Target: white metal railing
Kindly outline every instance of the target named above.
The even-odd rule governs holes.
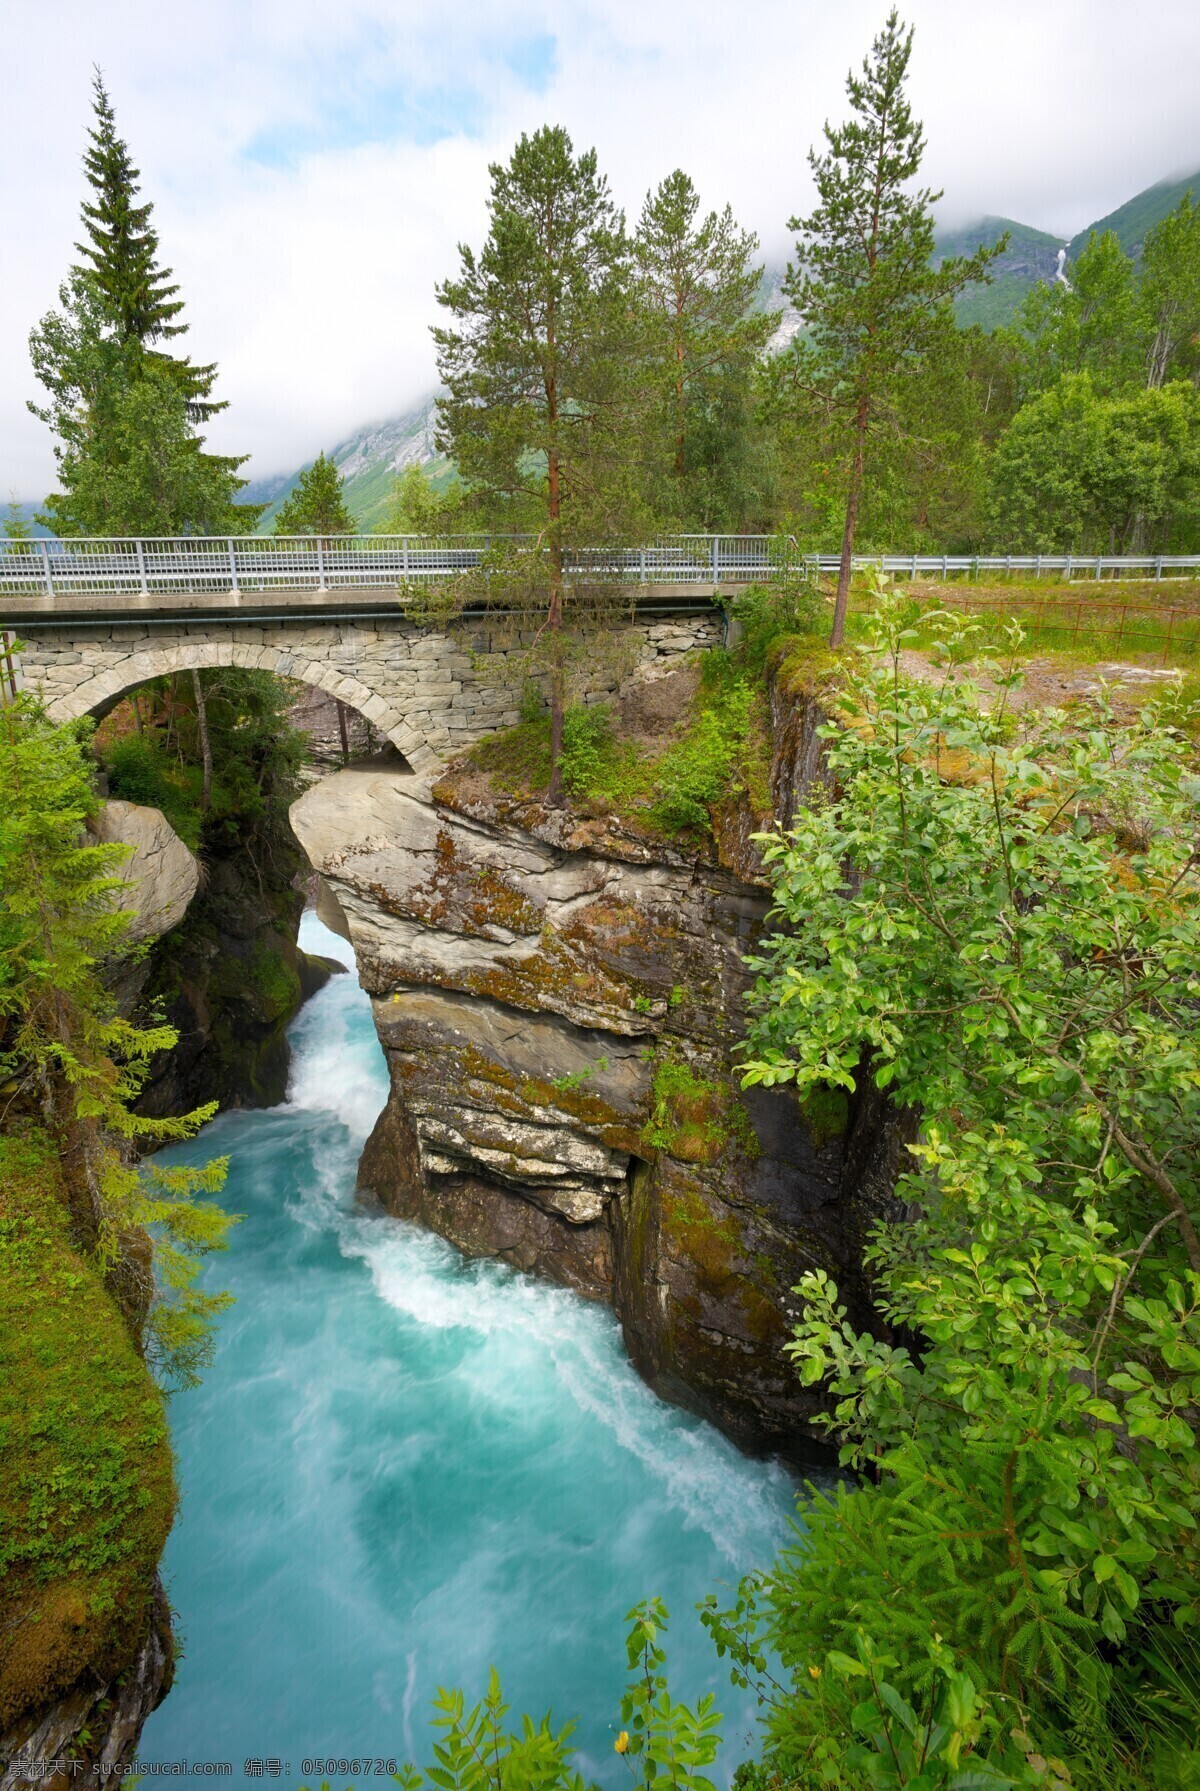
[[[405,588],[479,567],[494,546],[531,547],[533,537],[446,536],[232,537],[43,539],[0,541],[0,597],[231,595],[375,588],[402,596]],[[762,579],[785,562],[806,577],[837,572],[838,555],[800,554],[793,542],[766,535],[695,534],[658,537],[638,547],[588,548],[569,557],[567,571],[574,578],[603,578],[630,585],[684,584],[709,589]],[[853,556],[856,570],[877,566],[895,576],[977,577],[1001,572],[1099,579],[1139,573],[1157,579],[1200,570],[1200,555],[1123,556],[1035,555],[862,555]]]
[[[376,588],[401,592],[406,586],[451,576],[480,566],[493,547],[532,545],[532,537],[447,536],[443,537],[399,536],[141,538],[48,538],[0,542],[0,595],[23,596],[229,594]],[[778,558],[777,538],[764,536],[684,535],[661,537],[636,548],[589,548],[569,556],[567,570],[570,576],[612,579],[625,584],[685,583],[711,588],[721,584],[749,582],[768,574]]]

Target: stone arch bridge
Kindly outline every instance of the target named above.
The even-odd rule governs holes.
[[[373,562],[400,549],[365,538],[323,555],[317,542],[295,544],[282,576],[269,570],[282,551],[276,542],[19,543],[0,547],[0,633],[24,644],[5,675],[40,691],[52,720],[104,714],[138,685],[167,673],[225,665],[261,669],[308,683],[360,713],[398,749],[415,771],[433,771],[445,757],[518,718],[521,641],[483,609],[449,632],[407,614],[414,580]],[[768,569],[768,544],[757,538],[701,537],[627,554],[618,574],[629,605],[619,647],[591,665],[583,694],[595,701],[653,662],[722,638],[721,596]],[[434,577],[457,570],[474,548],[425,546],[414,577]],[[419,551],[405,543],[404,567],[412,570]],[[720,542],[736,543],[721,561]]]

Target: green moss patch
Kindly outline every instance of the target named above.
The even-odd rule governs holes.
[[[48,1702],[89,1670],[101,1679],[124,1667],[141,1636],[160,1556],[174,1516],[175,1486],[162,1398],[95,1266],[72,1246],[56,1156],[46,1134],[32,1127],[0,1137],[0,1730],[22,1712]]]
[[[652,1084],[653,1104],[650,1118],[642,1132],[642,1144],[681,1161],[699,1165],[712,1164],[734,1146],[751,1159],[760,1151],[748,1114],[731,1082],[701,1077],[687,1064],[671,1056],[657,1065]]]

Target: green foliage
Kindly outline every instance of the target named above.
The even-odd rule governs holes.
[[[451,455],[483,514],[533,532],[536,542],[517,551],[496,549],[485,567],[455,583],[444,597],[457,608],[482,600],[510,613],[520,630],[533,628],[539,667],[549,675],[551,718],[551,802],[561,795],[559,756],[565,705],[570,611],[582,610],[593,633],[621,603],[602,575],[590,583],[564,579],[564,555],[594,542],[623,538],[639,510],[627,426],[641,395],[631,345],[630,258],[623,217],[613,205],[593,150],[576,157],[565,129],[546,127],[520,139],[507,166],[491,165],[490,232],[479,257],[463,246],[459,278],[442,283],[436,295],[457,326],[434,329],[439,368],[447,393],[438,401],[439,445]]]
[[[1128,386],[1145,372],[1140,336],[1142,326],[1134,266],[1111,231],[1092,237],[1070,271],[1070,282],[1036,285],[1020,310],[1019,323],[1029,339],[1027,380],[1032,391],[1046,390],[1062,377],[1086,373],[1099,393],[1107,396]]]
[[[60,490],[49,496],[39,520],[59,534],[128,536],[248,532],[259,514],[258,507],[234,502],[245,481],[238,477],[239,458],[206,453],[193,425],[191,399],[167,357],[147,355],[136,338],[122,338],[91,283],[76,274],[60,291],[61,311],[48,313],[30,335],[30,348],[35,374],[50,396],[47,405],[30,407],[54,431]]]
[[[825,608],[818,585],[784,572],[768,582],[746,586],[731,602],[732,614],[741,634],[740,657],[747,670],[761,674],[773,646],[787,637],[813,635],[821,630],[826,620]],[[781,544],[781,555],[787,549]]]
[[[707,1162],[715,1160],[734,1143],[751,1159],[757,1156],[760,1148],[748,1115],[735,1088],[725,1080],[701,1076],[685,1061],[671,1050],[656,1063],[653,1079],[651,1112],[641,1136],[648,1149],[665,1153],[685,1162]]]
[[[562,780],[565,789],[572,794],[584,794],[594,786],[604,764],[607,752],[612,743],[612,725],[611,712],[607,705],[599,704],[590,706],[579,705],[568,708],[564,716],[561,755]]]
[[[61,490],[51,495],[39,520],[59,534],[127,536],[249,532],[262,507],[237,504],[239,458],[206,453],[194,427],[225,407],[211,398],[216,368],[169,354],[155,344],[186,332],[170,270],[158,267],[158,236],[150,221],[152,206],[136,203],[138,172],[116,131],[113,110],[98,72],[94,91],[95,124],[84,163],[93,198],[82,206],[86,244],[78,246],[84,260],[59,289],[60,311],[48,313],[29,336],[34,372],[50,397],[46,406],[29,408],[53,429]]]
[[[70,1167],[70,1194],[82,1241],[108,1269],[116,1267],[132,1231],[153,1226],[161,1281],[148,1317],[148,1347],[167,1377],[190,1382],[204,1356],[209,1320],[222,1301],[194,1288],[197,1258],[222,1243],[229,1221],[217,1208],[192,1200],[192,1194],[215,1192],[224,1177],[223,1161],[202,1169],[142,1173],[131,1159],[134,1148],[191,1136],[213,1110],[208,1107],[174,1119],[147,1120],[130,1110],[154,1055],[176,1043],[169,1026],[139,1027],[121,1015],[102,977],[103,966],[123,952],[127,916],[114,906],[120,882],[113,874],[127,849],[85,844],[84,822],[97,806],[78,728],[52,726],[27,696],[0,712],[0,1067],[12,1099],[36,1104]]]
[[[598,1791],[572,1767],[572,1723],[555,1731],[548,1715],[537,1725],[526,1715],[518,1728],[509,1728],[499,1677],[492,1669],[486,1695],[469,1709],[461,1690],[441,1690],[434,1702],[434,1762],[421,1771],[407,1764],[394,1777],[408,1791],[558,1791]],[[717,1791],[702,1769],[712,1764],[719,1750],[721,1717],[707,1693],[694,1709],[671,1698],[666,1672],[665,1636],[670,1615],[660,1599],[650,1599],[628,1613],[627,1654],[631,1677],[621,1703],[621,1728],[613,1745],[630,1765],[630,1785],[664,1791]]]
[[[648,427],[664,440],[654,459],[655,473],[669,465],[674,488],[670,495],[654,492],[656,508],[674,509],[687,524],[705,529],[744,526],[745,518],[762,513],[764,469],[750,433],[751,372],[778,322],[779,313],[753,309],[762,271],[753,261],[759,239],[739,229],[729,206],[698,221],[699,197],[688,175],[677,169],[646,197],[633,246],[637,302],[645,313],[648,339],[646,346],[658,404]]]
[[[83,164],[94,197],[80,208],[87,244],[77,246],[86,264],[72,270],[97,294],[120,342],[131,343],[148,352],[156,371],[174,383],[186,400],[191,420],[202,421],[226,407],[211,400],[215,366],[194,366],[190,361],[152,348],[153,344],[186,334],[188,326],[178,321],[183,308],[178,285],[170,283],[171,270],[158,267],[158,235],[150,221],[153,205],[136,201],[140,171],[133,166],[126,143],[116,135],[115,116],[99,70],[92,85],[95,121]]]
[[[651,811],[656,824],[668,832],[709,831],[712,807],[746,786],[739,774],[741,754],[749,734],[755,703],[761,699],[750,681],[737,678],[715,692],[699,712],[681,740],[666,752],[656,767],[656,781],[660,792]]]
[[[790,267],[784,286],[809,326],[790,349],[795,384],[842,420],[842,457],[847,465],[843,534],[843,555],[852,552],[867,468],[868,438],[889,426],[898,390],[922,376],[950,324],[951,305],[967,284],[986,281],[989,262],[1004,249],[1005,239],[969,258],[944,258],[935,266],[933,207],[941,195],[912,186],[920,172],[925,140],[904,93],[913,39],[893,8],[858,76],[849,74],[846,86],[854,117],[842,128],[825,125],[826,151],[809,155],[819,199],[810,215],[788,221],[797,234],[797,267]],[[841,644],[849,583],[848,564],[842,564],[831,641]]]
[[[256,823],[266,823],[269,834],[297,792],[297,775],[305,748],[303,737],[287,722],[288,694],[273,675],[232,666],[200,671],[214,772],[207,806],[203,806],[203,760],[193,684],[187,675],[172,675],[143,685],[137,696],[143,731],[106,739],[100,750],[112,796],[160,808],[191,849],[212,850],[254,831]]]
[[[1183,551],[1194,548],[1197,537],[1193,518],[1200,496],[1200,400],[1193,385],[1182,381],[1112,397],[1099,396],[1087,372],[1066,376],[1019,410],[995,453],[991,507],[992,539],[1018,552],[1138,552],[1150,547]]]
[[[117,739],[104,751],[103,759],[108,775],[109,794],[114,798],[160,809],[176,832],[194,852],[200,844],[201,816],[196,799],[197,791],[186,786],[178,765],[169,758],[154,735],[132,734]]]
[[[277,511],[274,533],[279,536],[314,536],[328,537],[356,532],[356,525],[344,502],[344,482],[335,464],[321,452],[312,466],[300,472],[296,487]]]
[[[883,598],[881,627],[850,682],[828,749],[838,795],[765,845],[781,929],[760,954],[746,1081],[850,1089],[866,1074],[923,1122],[899,1191],[907,1217],[877,1227],[868,1253],[887,1341],[855,1331],[822,1273],[801,1282],[805,1311],[790,1349],[805,1384],[828,1384],[834,1405],[826,1421],[847,1466],[870,1469],[874,1482],[813,1499],[805,1539],[765,1581],[765,1630],[801,1691],[814,1649],[840,1647],[859,1628],[895,1657],[898,1694],[915,1706],[937,1681],[928,1644],[936,1638],[990,1700],[1000,1696],[1070,1757],[1112,1757],[1134,1782],[1150,1740],[1181,1746],[1200,1709],[1183,1673],[1185,1724],[1172,1714],[1154,1641],[1161,1632],[1192,1639],[1200,1605],[1196,1513],[1200,1505],[1200,1247],[1194,1223],[1200,1200],[1199,880],[1193,846],[1198,780],[1188,768],[1188,744],[1148,710],[1132,724],[1102,713],[1093,729],[1043,710],[1012,730],[1005,709],[1019,675],[999,662],[983,666],[996,696],[986,709],[968,674],[972,631],[943,621],[944,685],[907,685],[899,658],[910,639],[902,606]],[[812,1697],[781,1699],[770,1725],[779,1756],[812,1758]]]
[[[464,491],[460,481],[454,476],[446,489],[437,490],[426,468],[411,461],[394,481],[393,490],[377,532],[387,535],[413,534],[423,536],[449,533],[466,525],[463,515]]]

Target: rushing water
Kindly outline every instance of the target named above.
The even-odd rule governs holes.
[[[232,1760],[236,1784],[251,1760],[275,1760],[294,1783],[309,1758],[428,1758],[428,1702],[440,1683],[479,1693],[494,1662],[513,1710],[575,1718],[585,1773],[615,1787],[629,1775],[612,1750],[624,1665],[624,1614],[637,1599],[659,1593],[671,1608],[670,1665],[676,1696],[714,1690],[727,1719],[726,1781],[753,1722],[750,1701],[732,1689],[692,1609],[698,1599],[772,1558],[792,1505],[783,1471],[744,1459],[711,1428],[657,1401],[628,1365],[611,1312],[488,1263],[469,1263],[441,1240],[354,1204],[355,1162],[388,1088],[369,1008],[352,974],[335,977],[304,1009],[292,1029],[293,1067],[288,1102],[268,1111],[222,1115],[174,1159],[230,1155],[225,1202],[245,1217],[205,1277],[232,1290],[238,1303],[221,1319],[216,1361],[199,1390],[178,1394],[171,1407],[183,1505],[165,1557],[165,1574],[185,1648],[174,1689],[143,1732],[141,1760]],[[306,915],[302,943],[349,963],[349,948]]]

